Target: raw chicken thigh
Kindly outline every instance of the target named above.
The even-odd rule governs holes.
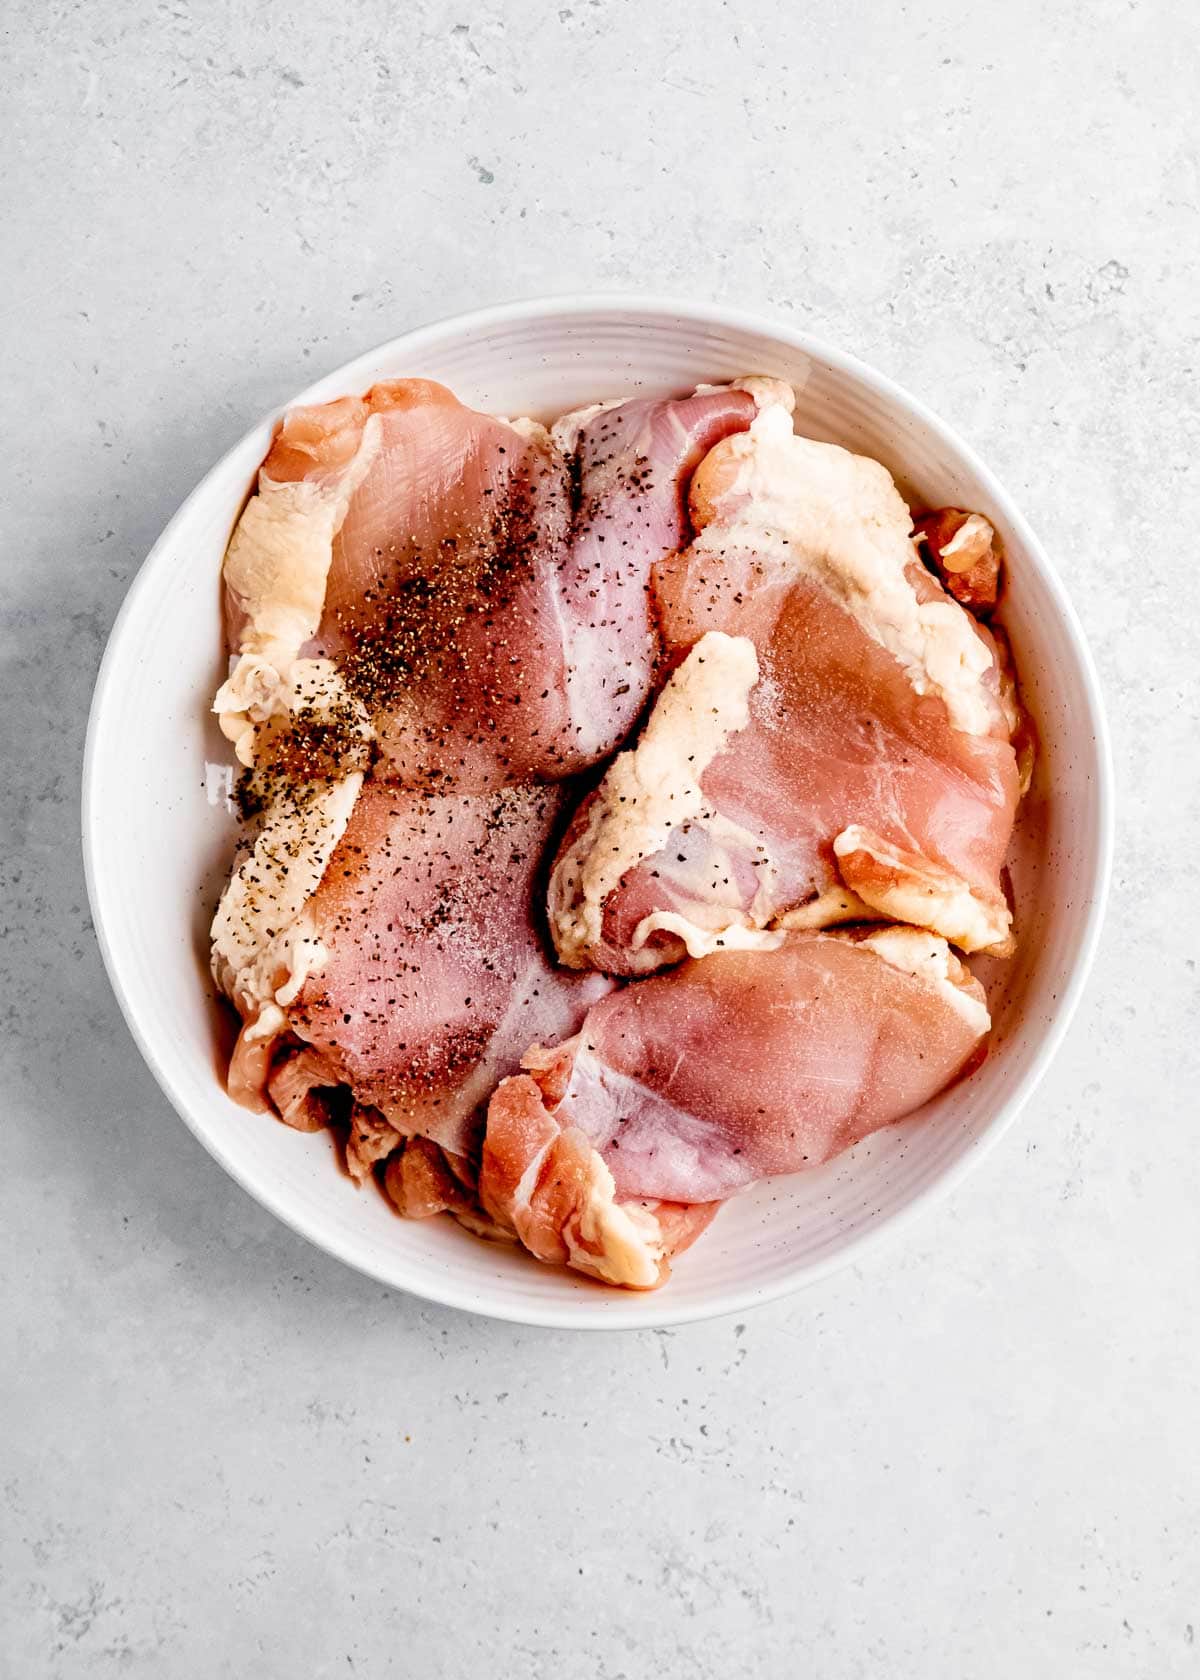
[[[541,425],[477,413],[431,380],[401,380],[374,386],[367,396],[291,412],[285,419],[230,545],[225,570],[229,640],[239,659],[217,699],[223,727],[248,765],[269,719],[294,710],[297,684],[319,691],[325,712],[368,719],[381,754],[377,775],[434,790],[477,790],[511,781],[558,778],[591,764],[620,743],[649,694],[657,648],[648,599],[650,567],[687,534],[684,494],[687,477],[710,445],[751,420],[756,406],[747,392],[722,387],[681,400],[637,400],[570,417],[556,428],[565,451]]]
[[[1012,921],[999,878],[1020,792],[1017,759],[1011,741],[1017,710],[991,638],[918,562],[908,510],[880,464],[794,435],[786,405],[767,405],[746,435],[728,439],[709,454],[691,486],[696,541],[655,569],[655,589],[668,656],[683,660],[657,701],[637,747],[619,755],[572,825],[552,874],[550,920],[562,961],[633,974],[720,948],[771,948],[787,929],[882,917],[929,927],[965,950],[1005,951]]]
[[[573,1230],[589,1233],[581,1269],[597,1271],[597,1243],[621,1282],[646,1285],[656,1281],[680,1221],[676,1204],[691,1204],[706,1225],[716,1203],[761,1177],[815,1166],[919,1107],[978,1060],[990,1020],[982,988],[940,938],[909,927],[865,933],[791,934],[774,951],[718,953],[616,991],[590,1009],[578,1036],[556,1049],[533,1048],[523,1060],[526,1071],[502,1082],[490,1104],[480,1183],[482,1200],[499,1223],[507,1222],[538,1256],[580,1265]],[[667,1230],[655,1210],[664,1203],[672,1207]],[[547,1227],[560,1234],[559,1253],[547,1236]]]

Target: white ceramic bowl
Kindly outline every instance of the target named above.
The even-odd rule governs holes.
[[[112,632],[95,691],[84,771],[84,851],[94,920],[113,986],[141,1052],[179,1113],[226,1170],[267,1208],[316,1244],[375,1278],[434,1301],[526,1323],[600,1328],[660,1325],[739,1311],[828,1274],[964,1174],[1026,1103],[1060,1041],[1086,976],[1102,915],[1111,847],[1111,775],[1104,719],[1094,670],[1074,613],[1046,556],[1011,500],[967,447],[917,402],[869,368],[789,327],[723,308],[658,300],[586,298],[499,306],[407,334],[336,371],[294,399],[308,403],[362,390],[380,378],[421,374],[446,382],[468,404],[504,413],[549,416],[597,398],[640,390],[672,392],[750,372],[782,376],[798,388],[797,428],[884,460],[913,500],[982,510],[1003,534],[1011,581],[1004,619],[1041,740],[1041,758],[1013,863],[1021,953],[988,975],[996,1027],[985,1067],[904,1125],[883,1131],[823,1169],[762,1184],[731,1202],[660,1293],[612,1292],[466,1234],[448,1219],[406,1224],[372,1191],[357,1192],[336,1167],[328,1138],[303,1136],[233,1105],[221,1085],[227,1037],[207,973],[207,925],[233,846],[233,826],[218,790],[228,753],[206,710],[223,672],[218,580],[224,547],[279,417],[266,417],[210,472],[169,524],[139,573]]]

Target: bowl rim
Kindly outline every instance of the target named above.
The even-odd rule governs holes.
[[[662,294],[574,292],[515,300],[441,317],[382,342],[325,373],[253,425],[208,468],[168,522],[137,570],[111,627],[96,678],[87,726],[82,772],[81,835],[85,880],[96,937],[114,995],[140,1054],[179,1117],[235,1182],[292,1231],[370,1279],[435,1304],[511,1323],[554,1329],[608,1330],[661,1328],[727,1316],[781,1299],[858,1262],[954,1190],[1013,1125],[1037,1089],[1069,1029],[1094,962],[1107,904],[1114,842],[1114,783],[1111,740],[1096,666],[1077,614],[1052,561],[1012,497],[967,442],[919,399],[869,364],[784,320],[736,307]],[[653,322],[666,319],[763,335],[848,376],[933,433],[983,485],[1040,574],[1079,663],[1096,758],[1097,847],[1077,955],[1027,1069],[974,1145],[897,1211],[846,1240],[836,1252],[763,1285],[727,1289],[707,1301],[672,1307],[669,1288],[625,1305],[614,1290],[602,1308],[589,1291],[546,1304],[508,1303],[496,1287],[460,1286],[421,1276],[419,1265],[402,1281],[346,1250],[337,1236],[317,1230],[269,1185],[257,1183],[191,1110],[164,1056],[144,1031],[122,976],[126,957],[112,944],[106,923],[106,886],[97,865],[104,802],[97,768],[109,703],[125,665],[125,634],[162,558],[209,480],[261,430],[335,381],[351,388],[359,370],[385,356],[400,361],[445,338],[544,318],[569,319],[614,311]]]

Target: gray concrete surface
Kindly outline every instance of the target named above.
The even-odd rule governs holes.
[[[677,1677],[1163,1677],[1197,1673],[1200,1618],[1200,1120],[1196,957],[1200,756],[1197,636],[1200,32],[1189,0],[870,4],[447,3],[9,0],[3,55],[3,777],[0,1229],[6,1254],[0,1362],[0,1672],[7,1676],[338,1677],[351,1675]],[[852,348],[920,393],[982,448],[1050,541],[1093,638],[1114,715],[1121,807],[1116,893],[1097,972],[1065,1051],[1029,1115],[964,1191],[860,1270],[748,1318],[668,1333],[579,1339],[473,1321],[389,1295],[307,1248],[235,1189],[169,1111],[123,1029],[92,940],[77,848],[77,792],[86,704],[107,629],[144,552],[183,494],[252,419],[324,368],[421,320],[497,298],[578,287],[663,289],[766,308]]]

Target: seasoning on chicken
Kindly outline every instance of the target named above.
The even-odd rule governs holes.
[[[287,1010],[288,1030],[319,1054],[321,1064],[400,1135],[420,1134],[463,1156],[475,1142],[476,1120],[498,1079],[514,1069],[531,1039],[574,1032],[589,1005],[612,986],[604,976],[579,976],[554,967],[544,948],[535,889],[540,885],[544,854],[562,803],[562,791],[546,786],[513,786],[484,794],[430,794],[370,780],[364,787],[306,912],[321,952]]]
[[[377,773],[408,785],[472,791],[533,777],[550,780],[584,768],[618,746],[649,694],[658,646],[647,595],[652,565],[687,536],[686,481],[709,446],[752,419],[755,401],[746,391],[720,387],[680,400],[638,399],[570,417],[556,429],[564,450],[536,421],[509,421],[472,410],[431,380],[400,380],[374,386],[365,397],[294,411],[286,417],[231,541],[225,567],[228,639],[237,662],[215,705],[243,763],[254,764],[264,729],[290,709],[297,684],[332,708],[369,719],[381,756]]]

